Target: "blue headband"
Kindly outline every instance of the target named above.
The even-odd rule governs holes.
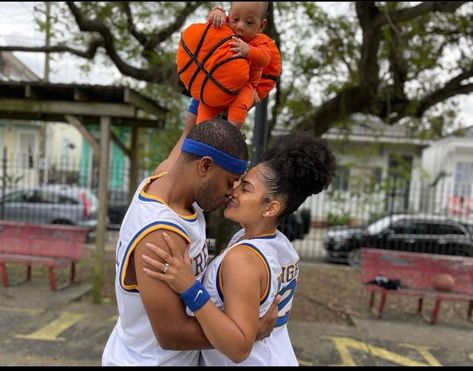
[[[209,145],[190,139],[185,139],[181,148],[182,152],[190,153],[195,155],[204,156],[208,156],[212,158],[215,164],[228,171],[236,174],[241,175],[245,173],[247,169],[248,163],[244,160],[238,159],[228,154]]]

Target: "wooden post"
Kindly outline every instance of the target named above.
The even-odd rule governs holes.
[[[98,221],[96,236],[96,243],[94,263],[94,270],[93,293],[92,301],[96,304],[100,304],[102,300],[102,290],[104,263],[104,252],[106,239],[107,223],[107,203],[108,174],[110,143],[110,135],[111,121],[110,117],[101,117],[100,122],[100,158],[99,181],[99,204],[97,217]]]
[[[139,131],[137,126],[133,125],[132,128],[131,144],[130,155],[130,161],[129,184],[129,192],[128,199],[130,202],[136,190],[138,183],[139,158],[138,149],[138,135]]]

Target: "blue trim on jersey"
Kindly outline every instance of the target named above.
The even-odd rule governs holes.
[[[133,246],[136,239],[141,236],[142,232],[158,224],[165,225],[176,228],[177,229],[182,232],[185,236],[188,236],[187,232],[181,227],[180,226],[173,223],[162,221],[157,221],[143,227],[140,231],[136,233],[130,241],[124,253],[123,258],[124,259],[128,258],[129,249]],[[134,289],[126,289],[122,286],[121,282],[121,278],[123,273],[124,264],[124,260],[122,260],[120,268],[120,273],[119,277],[120,281],[120,286],[125,290],[129,292],[134,292],[138,293],[139,291],[140,290]]]
[[[244,245],[254,249],[263,259],[267,267],[268,273],[268,288],[265,297],[262,298],[260,302],[260,305],[266,301],[271,290],[271,271],[270,266],[266,258],[262,252],[255,246],[249,243],[245,242],[240,244],[240,245]]]
[[[258,255],[262,257],[267,268],[268,274],[268,286],[267,291],[265,295],[260,301],[260,305],[264,303],[268,297],[269,294],[271,290],[271,271],[270,266],[266,258],[258,248],[250,243],[245,242],[240,244],[251,248],[255,250],[258,254]],[[216,276],[216,286],[217,292],[222,302],[224,302],[224,298],[223,291],[219,284],[220,270],[223,259],[222,260],[218,268]]]
[[[289,312],[290,314],[289,310],[284,316],[278,317],[276,322],[274,326],[275,327],[279,327],[286,324],[288,322],[289,318]]]
[[[161,204],[164,204],[158,200],[150,198],[145,197],[140,194],[139,193],[138,197],[141,201],[150,202],[157,202]]]
[[[223,292],[220,286],[219,282],[220,272],[221,264],[223,260],[222,260],[217,270],[216,279],[216,284],[217,292],[222,302],[224,302],[224,297]]]
[[[251,238],[254,239],[273,239],[277,237],[277,234],[276,233],[272,235],[262,236],[258,236]]]

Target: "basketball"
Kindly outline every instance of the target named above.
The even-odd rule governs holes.
[[[436,275],[433,280],[433,285],[434,289],[441,291],[451,291],[455,285],[455,281],[453,277],[449,274],[442,273]]]

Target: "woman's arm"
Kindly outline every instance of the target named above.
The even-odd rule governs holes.
[[[246,359],[249,355],[256,339],[259,323],[260,295],[268,280],[267,271],[258,257],[252,252],[245,248],[234,247],[224,258],[221,268],[225,300],[225,307],[223,313],[209,300],[194,312],[194,314],[211,344],[234,362],[239,363]],[[191,262],[187,255],[183,255],[174,245],[172,241],[166,241],[170,247],[171,255],[153,244],[147,244],[149,248],[169,264],[168,269],[164,268],[165,264],[151,259],[143,254],[143,258],[158,271],[144,270],[148,275],[165,282],[174,290],[182,294],[187,295],[189,288],[194,284],[195,280],[191,275]],[[190,298],[199,298],[205,293],[199,293],[203,286],[195,288]]]

